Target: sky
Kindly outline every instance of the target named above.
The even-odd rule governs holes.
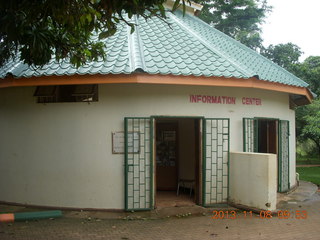
[[[268,4],[269,5],[273,6],[273,10],[268,16],[265,23],[262,27],[263,32],[262,37],[264,40],[263,45],[268,46],[271,44],[276,45],[276,44],[292,42],[294,44],[300,47],[304,54],[299,60],[302,61],[309,56],[320,56],[320,0],[267,0]]]

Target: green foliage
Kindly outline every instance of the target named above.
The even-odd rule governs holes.
[[[306,106],[306,111],[309,113],[301,118],[303,118],[305,120],[306,124],[303,128],[302,131],[302,135],[303,135],[307,136],[312,139],[316,139],[319,143],[320,146],[320,99],[316,99],[318,100],[314,100],[312,104]]]
[[[290,43],[285,44],[271,45],[262,51],[262,54],[274,62],[288,70],[308,83],[309,83],[309,89],[319,96],[320,94],[320,56],[310,56],[302,63],[299,62],[299,58],[302,54],[301,50],[297,45]],[[296,135],[299,142],[299,148],[297,149],[298,153],[310,156],[317,155],[320,160],[320,100],[318,99],[309,105],[296,108]],[[315,151],[310,154],[310,144],[307,140],[312,140]]]
[[[301,64],[297,64],[296,67],[295,72],[297,76],[309,83],[309,88],[315,93],[319,96],[320,96],[320,56],[310,56],[302,63]]]
[[[311,139],[314,143],[318,149],[317,153],[319,160],[320,158],[320,99],[315,99],[312,104],[306,105],[308,106],[299,107],[296,112],[297,126],[297,136],[300,141],[304,141],[307,139]]]
[[[315,110],[319,107],[319,100],[315,100],[311,105],[301,106],[296,109],[296,135],[298,142],[298,149],[297,153],[302,156],[306,156],[310,157],[313,156],[317,156],[320,160],[320,144],[319,140],[312,131],[313,128],[318,129],[316,131],[317,133],[320,127],[319,123],[317,126],[317,116],[320,113]],[[309,142],[312,141],[312,143]]]
[[[134,14],[147,19],[155,15],[165,20],[166,16],[163,4],[166,0],[66,0],[0,0],[0,67],[9,60],[18,55],[26,64],[40,66],[46,64],[54,55],[57,60],[68,58],[72,64],[79,66],[89,61],[106,57],[104,42],[100,40],[114,35],[117,30],[117,23],[124,22],[130,26],[133,33],[135,25],[125,16],[127,14],[130,19]],[[175,0],[173,11],[180,5],[180,0]],[[99,34],[99,41],[94,41],[92,36],[98,32]],[[191,2],[188,0],[183,0],[181,5],[184,5]]]
[[[298,155],[296,160],[296,164],[299,165],[316,165],[314,164],[320,165],[320,160],[316,157],[308,157],[310,156],[303,157]]]
[[[198,0],[197,2],[204,6],[199,16],[204,21],[212,25],[217,29],[232,37],[253,49],[257,50],[262,48],[261,25],[266,17],[267,13],[271,11],[271,7],[267,5],[267,0],[213,0],[209,1],[203,0]]]
[[[304,106],[297,108],[296,113],[296,130],[297,136],[300,141],[305,141],[310,138],[314,143],[316,145],[318,158],[320,159],[320,98],[314,100],[312,104]],[[309,83],[309,88],[315,93],[319,96],[320,94],[320,56],[310,56],[302,63],[294,65],[295,66],[294,71],[297,76]]]
[[[300,141],[298,140],[296,145],[297,160],[301,161],[306,160],[304,161],[311,160],[317,156],[317,147],[314,142],[310,139],[302,139],[302,141]]]
[[[303,53],[300,48],[296,45],[292,43],[288,42],[290,43],[274,45],[270,45],[261,52],[261,54],[268,58],[279,65],[280,66],[288,70],[289,71],[294,71],[295,66],[298,62],[299,64],[299,59]]]

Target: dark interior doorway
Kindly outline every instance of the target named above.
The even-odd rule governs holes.
[[[257,151],[261,153],[269,153],[278,154],[278,121],[273,119],[259,119],[258,122],[258,140]]]
[[[200,170],[201,154],[201,138],[200,134],[201,122],[199,118],[155,118],[155,160],[156,170],[155,168],[156,207],[177,206],[200,204],[200,195],[201,183],[200,178],[201,174]]]
[[[277,176],[278,180],[278,192],[287,192],[290,188],[290,178],[289,171],[290,167],[289,154],[289,141],[290,129],[288,120],[261,118],[243,118],[244,148],[244,152],[250,152],[271,153],[277,155],[277,162],[278,172]]]
[[[164,121],[159,121],[156,125],[156,176],[157,190],[173,191],[176,189],[178,177],[179,151],[179,140],[178,121],[172,121],[168,122]]]

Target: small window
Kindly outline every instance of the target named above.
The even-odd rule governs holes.
[[[69,102],[93,102],[98,101],[98,85],[89,84],[91,85],[71,85],[49,86],[38,86],[34,94],[35,97],[37,97],[37,103],[46,103]]]
[[[97,99],[94,100],[95,96],[97,96],[97,93],[96,88],[97,90],[97,85],[76,85],[73,91],[72,96],[76,98],[76,102],[88,102],[97,101]]]
[[[41,86],[37,87],[35,92],[34,95],[35,96],[38,98],[38,103],[56,102],[56,99],[55,99],[57,96],[56,91],[57,93],[57,86]]]

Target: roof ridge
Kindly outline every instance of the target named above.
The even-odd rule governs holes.
[[[169,13],[173,20],[174,20],[182,27],[193,36],[197,39],[206,47],[213,52],[219,56],[223,58],[236,68],[240,69],[241,72],[249,78],[253,76],[257,75],[257,74],[245,68],[234,61],[231,61],[229,55],[227,58],[227,55],[223,53],[219,50],[213,47],[212,44],[209,43],[203,39],[199,37],[199,35],[195,32],[183,24],[178,17],[176,17],[173,13]],[[197,20],[197,17],[193,17],[196,18]]]
[[[133,16],[133,21],[135,26],[135,30],[132,34],[131,32],[131,28],[129,25],[127,26],[128,36],[128,41],[129,61],[129,65],[131,72],[135,72],[137,69],[141,69],[145,71],[146,66],[144,58],[142,41],[140,37],[139,25],[138,24],[138,19],[136,15]]]

